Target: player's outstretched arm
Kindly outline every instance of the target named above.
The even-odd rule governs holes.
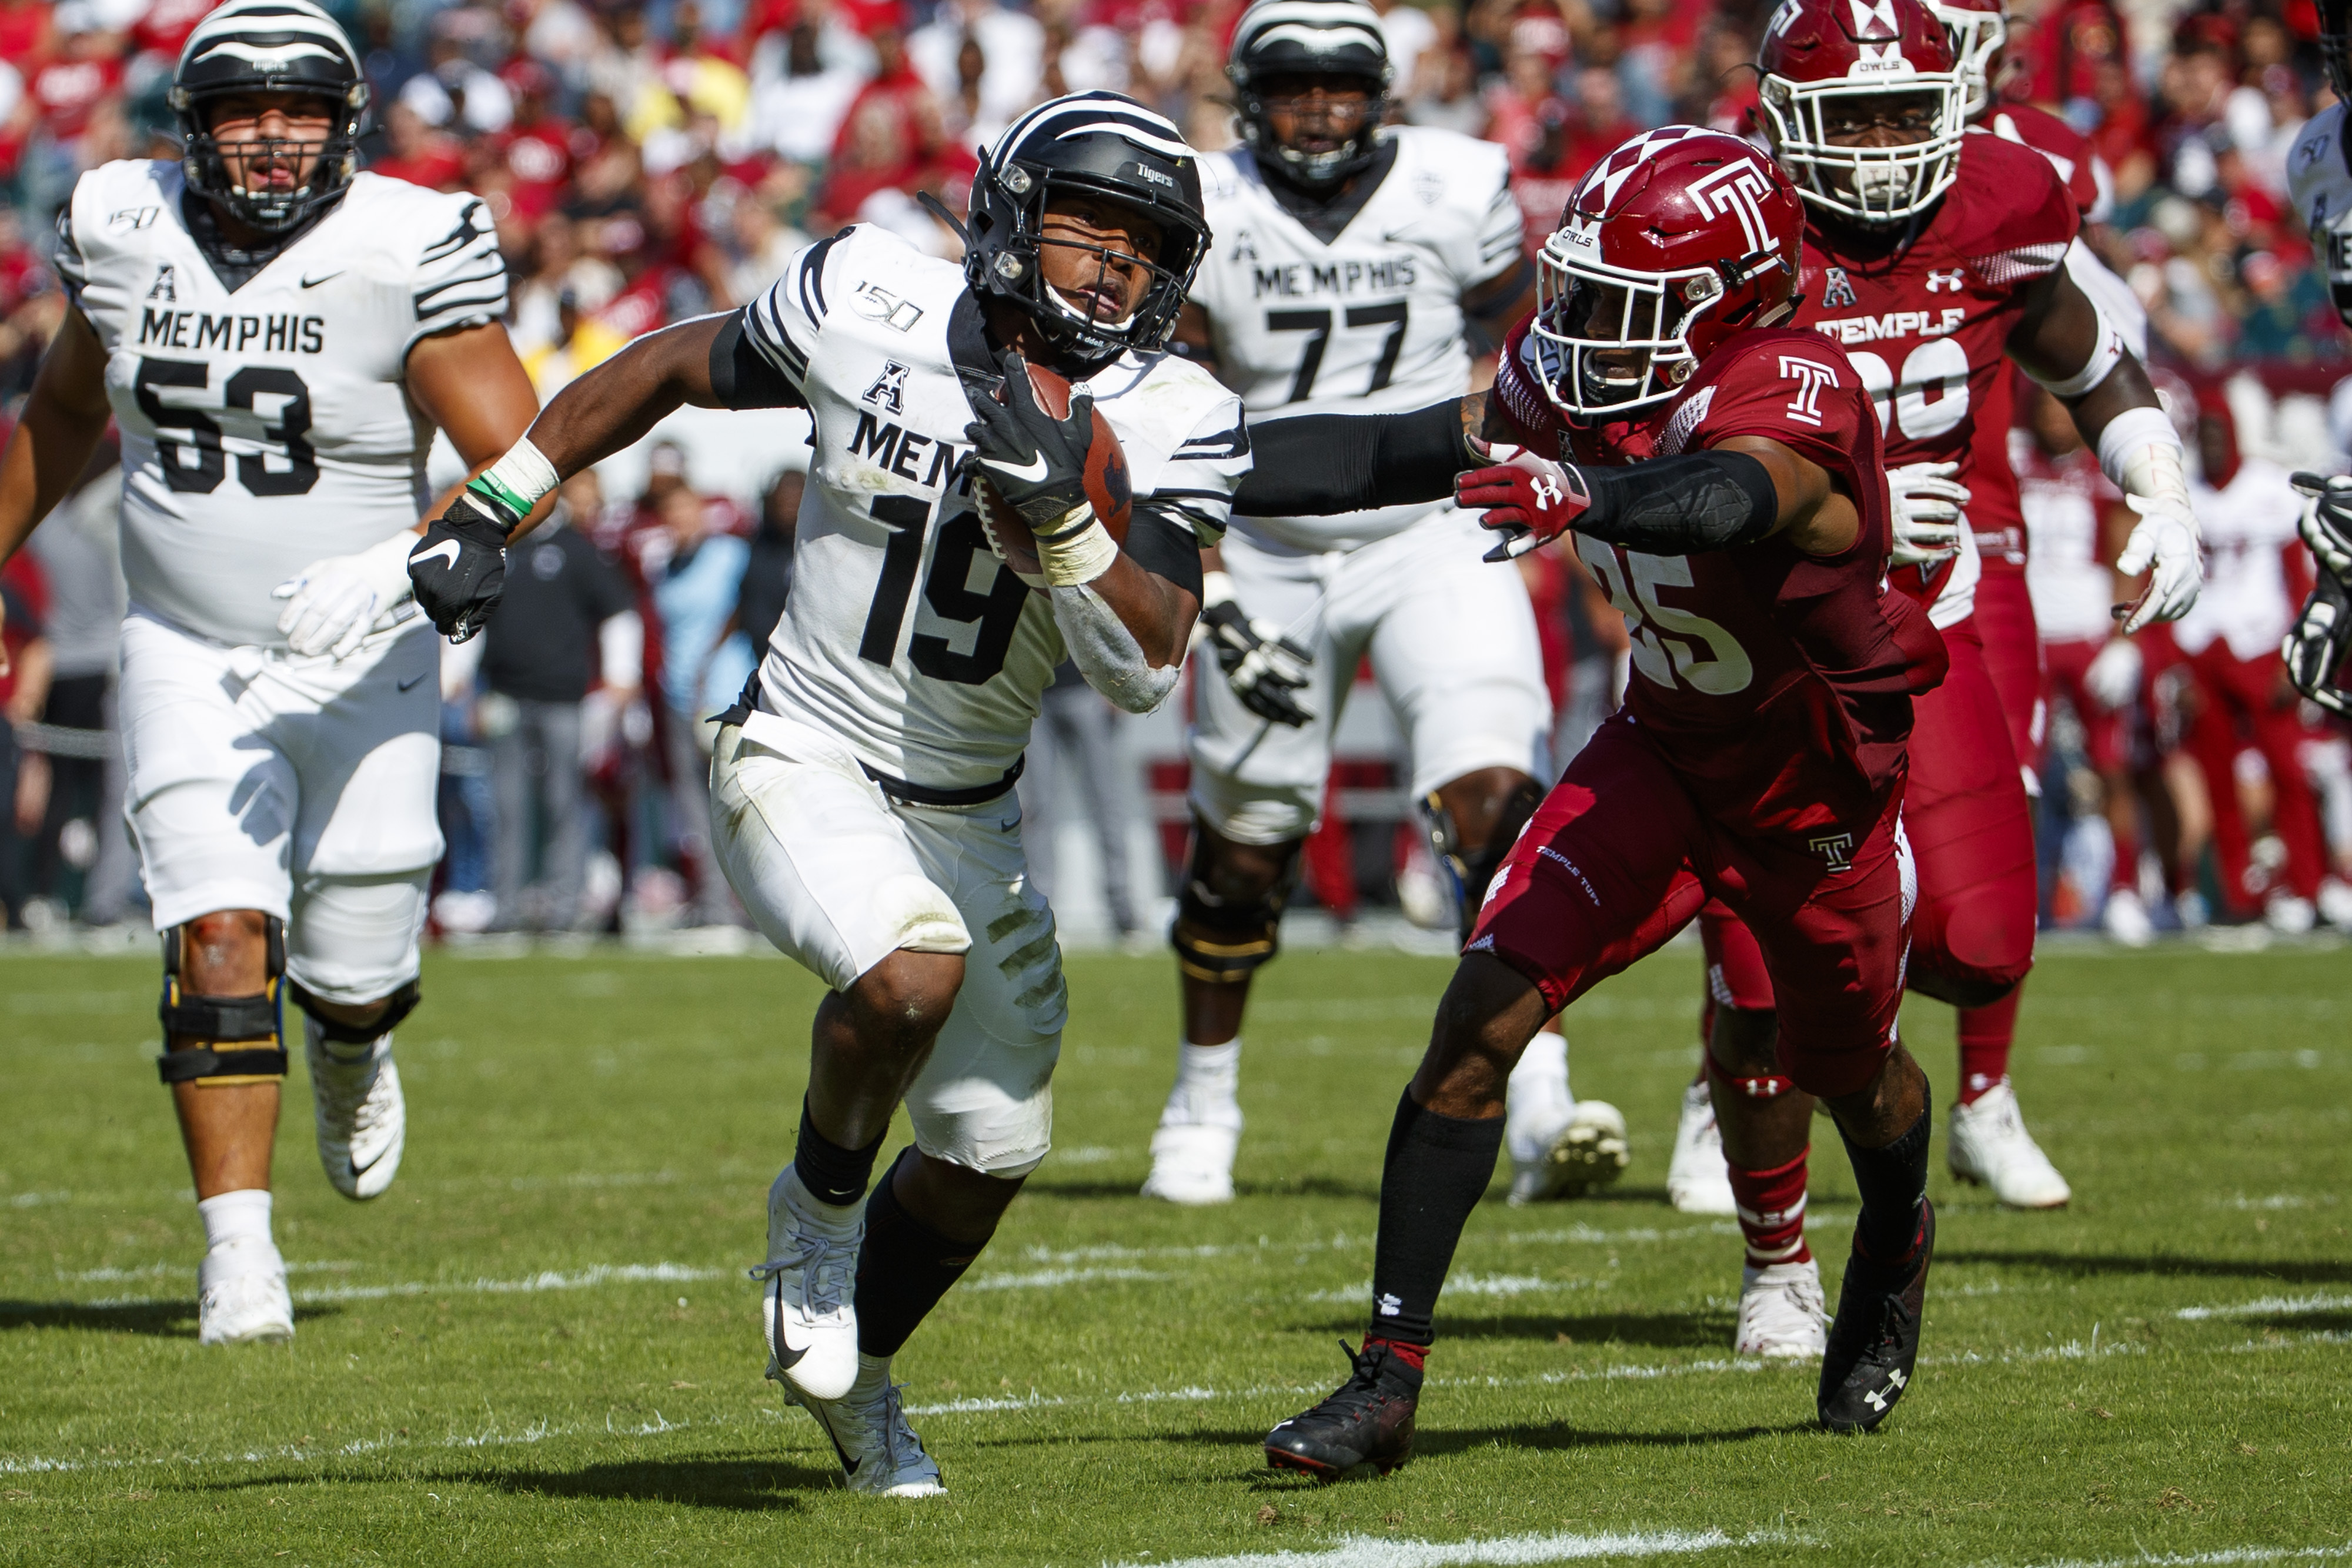
[[[1250,427],[1254,465],[1234,497],[1232,510],[1237,516],[1265,517],[1326,516],[1394,505],[1440,501],[1451,494],[1454,475],[1474,464],[1465,439],[1486,426],[1489,399],[1481,392],[1405,413],[1375,415],[1315,414],[1271,421]]]
[[[1652,555],[1683,555],[1727,549],[1777,535],[1813,555],[1835,555],[1852,547],[1860,535],[1860,512],[1827,469],[1769,437],[1737,435],[1704,451],[1610,468],[1559,463],[1520,446],[1474,440],[1470,445],[1486,465],[1458,476],[1454,497],[1462,507],[1484,511],[1481,525],[1504,536],[1486,559],[1496,561],[1523,555],[1570,531]]]
[[[2021,368],[2068,406],[2085,442],[2097,451],[2103,471],[2141,517],[2116,566],[2124,577],[2148,573],[2147,586],[2133,604],[2116,607],[2126,632],[2135,632],[2153,620],[2177,620],[2195,603],[2201,582],[2200,534],[2187,488],[2181,444],[2144,370],[2095,304],[2063,267],[2031,284],[2007,348]]]
[[[0,564],[11,558],[38,524],[68,493],[86,467],[104,433],[110,412],[104,383],[105,350],[79,310],[69,308],[44,358],[19,421],[0,455]],[[0,644],[0,676],[10,670],[5,646]]]

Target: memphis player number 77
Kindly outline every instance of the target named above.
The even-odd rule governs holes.
[[[1268,333],[1305,332],[1309,334],[1286,401],[1293,402],[1305,401],[1313,395],[1315,383],[1332,332],[1332,311],[1328,308],[1268,309],[1265,318]],[[1409,324],[1409,300],[1395,300],[1377,304],[1346,308],[1342,324],[1349,329],[1386,325],[1390,328],[1364,394],[1377,393],[1390,386]]]

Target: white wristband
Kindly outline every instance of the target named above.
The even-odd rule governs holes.
[[[1211,570],[1203,574],[1201,609],[1204,612],[1233,601],[1234,597],[1232,581],[1229,574],[1222,570]]]
[[[1119,553],[1118,545],[1102,524],[1088,512],[1087,523],[1076,529],[1051,537],[1037,536],[1035,540],[1041,570],[1051,587],[1076,587],[1094,580],[1108,572]]]
[[[2128,494],[2146,496],[2157,493],[2147,486],[2158,477],[2150,465],[2158,461],[2151,449],[2160,449],[2169,463],[2170,475],[2185,494],[2185,483],[2179,479],[2184,455],[2181,442],[2168,415],[2160,409],[2141,407],[2124,410],[2106,423],[2099,436],[2098,454],[2101,469],[2107,478]]]
[[[562,481],[553,465],[526,436],[518,442],[472,483],[486,488],[492,497],[513,511],[518,518],[527,516],[542,497],[557,488]]]

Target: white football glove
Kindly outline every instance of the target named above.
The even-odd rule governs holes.
[[[2299,521],[2299,532],[2321,567],[2339,580],[2352,584],[2352,476],[2322,476],[2309,472],[2296,472],[2291,480],[2296,489],[2314,498]]]
[[[1887,469],[1893,541],[1891,559],[1895,565],[1929,565],[1951,559],[1958,552],[1962,509],[1970,499],[1970,490],[1952,478],[1958,467],[1956,463],[1914,463]]]
[[[2136,643],[2118,636],[2108,641],[2092,661],[2084,674],[2083,683],[2086,695],[2103,709],[2113,714],[2129,706],[2138,694],[2144,667],[2143,654]]]
[[[2177,621],[2195,605],[2201,587],[2200,538],[2177,448],[2150,443],[2122,464],[2126,504],[2141,516],[2116,562],[2116,570],[2126,577],[2149,572],[2148,586],[2133,604],[2116,607],[2124,634],[2133,634],[2153,621]]]
[[[406,561],[418,536],[405,530],[362,552],[317,560],[273,590],[273,598],[287,601],[277,623],[293,653],[305,656],[330,653],[340,661],[357,650],[373,624],[412,592]]]

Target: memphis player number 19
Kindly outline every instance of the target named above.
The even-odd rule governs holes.
[[[982,685],[1001,672],[1014,637],[1030,590],[992,555],[977,514],[968,507],[955,512],[940,527],[924,591],[925,601],[940,620],[977,626],[970,652],[959,652],[948,638],[919,631],[908,642],[908,661],[924,675],[961,685]],[[923,497],[876,496],[868,507],[874,518],[890,529],[876,593],[859,641],[859,658],[885,667],[891,665],[918,573],[932,503]],[[992,586],[983,593],[970,585],[974,560],[986,560],[994,568]]]
[[[212,412],[163,401],[163,389],[207,389],[211,371],[207,363],[146,357],[140,360],[133,386],[139,407],[155,427],[159,463],[169,488],[176,493],[212,494],[226,474],[228,452],[235,451],[237,480],[248,494],[257,497],[285,497],[307,494],[320,478],[314,450],[305,437],[312,420],[309,389],[295,371],[283,366],[247,365],[228,377],[216,419]],[[225,434],[221,420],[245,414],[259,427],[257,436]],[[261,400],[276,402],[272,412]]]

